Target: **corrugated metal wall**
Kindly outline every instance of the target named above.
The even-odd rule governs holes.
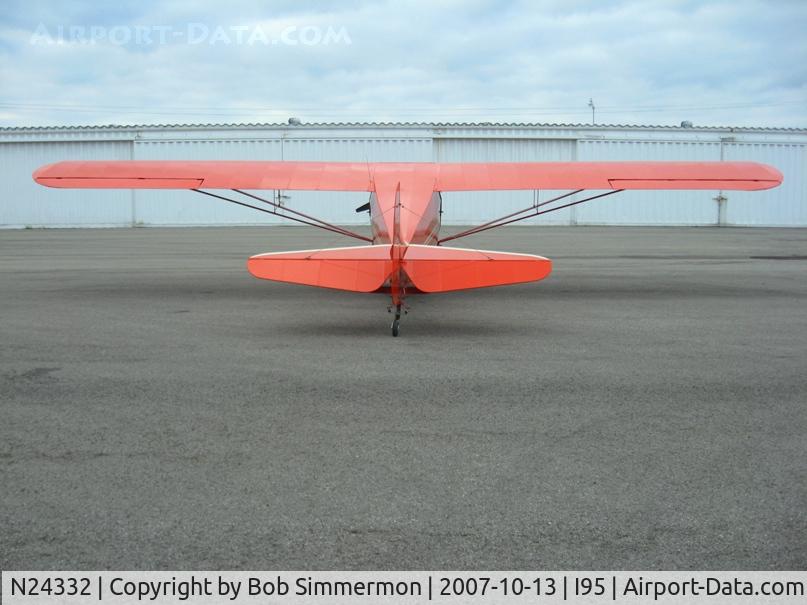
[[[104,191],[50,189],[36,185],[31,177],[34,170],[43,165],[65,159],[88,160],[107,159],[122,160],[131,159],[131,146],[126,142],[89,141],[80,143],[68,142],[8,143],[0,146],[0,178],[2,182],[0,197],[0,226],[22,227],[27,226],[93,226],[130,225],[133,219],[132,192],[126,190]]]
[[[369,162],[376,161],[395,161],[399,162],[432,161],[432,139],[416,138],[330,138],[324,139],[302,138],[288,138],[283,144],[283,156],[285,160],[338,161]],[[332,222],[346,224],[365,224],[369,221],[365,213],[356,214],[355,209],[369,201],[369,194],[357,192],[318,192],[288,191],[283,193],[290,198],[285,201],[297,209]]]
[[[627,192],[531,220],[538,224],[807,226],[807,130],[581,126],[390,124],[320,124],[293,126],[282,125],[202,126],[0,129],[0,170],[4,185],[0,203],[0,227],[259,224],[284,222],[278,218],[185,191],[54,190],[38,186],[30,179],[34,169],[44,164],[67,159],[232,159],[366,161],[576,161],[634,160],[750,160],[776,165],[786,175],[783,187],[765,192],[721,192],[726,201],[718,203],[718,191],[682,192]],[[444,194],[444,224],[474,224],[532,204],[535,192],[449,192]],[[354,192],[283,192],[289,205],[327,220],[347,224],[367,221],[365,215],[353,212],[368,196]],[[537,194],[542,201],[561,192],[541,191]]]
[[[753,192],[723,192],[728,199],[726,203],[726,224],[755,226],[776,225],[794,225],[807,226],[807,145],[801,144],[773,143],[726,143],[724,147],[724,159],[728,161],[749,160],[763,162],[776,166],[784,175],[784,181],[780,187],[764,192],[764,197],[756,200]]]
[[[137,225],[198,225],[257,224],[278,222],[282,219],[233,204],[228,203],[190,191],[160,190],[135,190],[135,203]],[[145,141],[139,140],[134,142],[134,160],[281,160],[280,143],[277,139],[249,140],[165,140]]]
[[[435,162],[481,162],[490,161],[513,162],[546,161],[573,161],[575,157],[575,140],[566,139],[440,138],[435,141]],[[444,224],[470,224],[484,222],[531,205],[534,198],[533,191],[485,191],[481,192],[447,192],[443,194]],[[539,218],[526,220],[521,224],[538,222],[545,224],[568,224],[570,220],[570,208]],[[545,191],[540,194],[543,200],[559,192]]]
[[[134,142],[134,159],[153,160],[214,160],[218,159],[243,160],[372,161],[432,161],[431,139],[320,139],[283,137],[271,139],[155,140]],[[138,225],[206,225],[287,223],[281,218],[217,200],[193,192],[138,190],[135,194]],[[353,209],[367,202],[368,194],[351,192],[320,192],[283,191],[285,203],[302,211],[330,221],[346,223],[366,222],[365,215],[357,215]],[[275,192],[253,191],[257,195],[271,198]]]
[[[697,225],[707,225],[716,223],[718,214],[717,202],[713,200],[718,192],[706,191],[627,191],[575,207],[576,214],[575,219],[578,224]],[[578,161],[626,161],[637,160],[660,161],[720,161],[720,143],[708,142],[607,140],[592,140],[578,142]]]

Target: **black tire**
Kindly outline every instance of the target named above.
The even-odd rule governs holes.
[[[399,334],[399,320],[395,319],[392,324],[392,336],[396,338]]]

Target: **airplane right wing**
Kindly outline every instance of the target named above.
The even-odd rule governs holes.
[[[560,162],[440,164],[435,189],[441,191],[516,190],[563,190],[692,189],[756,190],[779,186],[783,179],[782,174],[772,166],[751,162],[649,162]]]

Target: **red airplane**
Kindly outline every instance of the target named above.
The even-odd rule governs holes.
[[[32,176],[37,183],[56,188],[93,188],[184,189],[368,242],[363,246],[262,254],[249,258],[247,268],[257,278],[358,292],[382,292],[392,297],[392,336],[398,336],[401,313],[408,294],[435,293],[543,280],[551,272],[551,261],[540,256],[447,247],[446,242],[628,190],[688,189],[759,190],[780,186],[783,174],[769,165],[747,162],[454,163],[373,163],[250,161],[71,161],[42,166]],[[442,208],[441,191],[534,190],[568,190],[568,192],[447,237],[439,237]],[[369,201],[355,210],[370,212],[371,238],[256,195],[246,190],[316,190],[370,192]],[[605,190],[595,195],[580,196],[586,190]],[[209,190],[230,190],[226,196]]]

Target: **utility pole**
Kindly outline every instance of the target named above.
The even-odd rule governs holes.
[[[588,105],[591,109],[592,113],[592,125],[595,125],[595,106],[592,98],[590,98],[588,104]]]

